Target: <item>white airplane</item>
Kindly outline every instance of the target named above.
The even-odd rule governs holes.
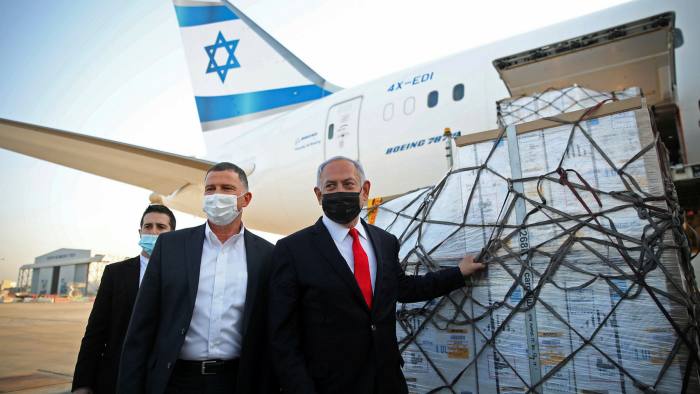
[[[685,145],[700,141],[698,97],[700,61],[699,2],[688,0],[632,2],[402,71],[353,88],[342,89],[323,79],[229,2],[173,0],[188,60],[195,98],[207,151],[205,161],[74,133],[4,119],[0,119],[0,147],[6,149],[152,190],[151,201],[160,201],[180,211],[202,216],[201,203],[204,173],[213,162],[226,161],[237,163],[247,172],[255,200],[246,212],[246,224],[252,228],[283,234],[309,225],[319,214],[318,204],[309,189],[315,184],[316,166],[326,158],[339,155],[360,159],[373,182],[372,193],[377,196],[394,195],[437,182],[448,169],[443,131],[448,126],[456,136],[497,128],[495,102],[500,99],[577,83],[604,92],[639,85],[657,114],[657,121],[678,161],[687,161]]]

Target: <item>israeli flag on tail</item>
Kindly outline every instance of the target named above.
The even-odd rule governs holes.
[[[285,112],[307,103],[327,96],[340,89],[318,75],[235,7],[226,1],[208,1],[174,0],[174,4],[190,71],[197,109],[203,132],[227,128]]]

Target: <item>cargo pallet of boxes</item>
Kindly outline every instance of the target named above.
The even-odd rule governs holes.
[[[453,169],[434,187],[418,189],[382,203],[366,211],[366,219],[394,234],[402,244],[400,258],[407,274],[420,274],[456,264],[465,253],[476,255],[489,266],[484,274],[469,281],[469,286],[430,302],[397,305],[397,335],[410,392],[489,393],[700,393],[698,370],[698,292],[689,262],[689,251],[682,227],[682,216],[670,177],[664,146],[656,136],[651,115],[638,89],[606,94],[575,86],[498,103],[500,129],[459,137],[456,141]]]

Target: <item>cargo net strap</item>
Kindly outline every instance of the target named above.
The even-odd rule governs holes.
[[[562,89],[549,89],[534,95],[508,99],[498,102],[497,109],[499,122],[503,127],[527,122],[550,116],[554,116],[564,113],[588,109],[606,100],[621,100],[641,95],[639,88],[629,88],[621,91],[605,92],[598,91],[575,85]]]
[[[649,139],[639,138],[641,148],[628,154],[624,163],[608,155],[585,122],[607,99],[603,99],[574,122],[560,122],[568,135],[560,158],[538,158],[555,164],[545,173],[513,179],[498,171],[503,161],[508,162],[505,128],[479,163],[450,171],[435,187],[421,189],[375,207],[376,224],[395,234],[401,243],[401,262],[407,274],[425,274],[455,264],[474,239],[483,236],[482,250],[470,250],[488,265],[485,273],[470,280],[470,285],[431,302],[401,304],[397,310],[397,331],[409,386],[418,392],[574,392],[690,392],[698,386],[698,295],[690,265],[688,245],[682,229],[682,215],[665,161],[655,156],[666,151],[662,143],[649,132]],[[568,167],[585,144],[605,173],[618,181],[616,191],[587,179],[579,168]],[[655,189],[640,174],[650,157],[656,166],[659,188]],[[506,192],[502,201],[487,200],[486,193],[491,184],[501,184]],[[631,214],[637,225],[619,229],[620,217]],[[484,205],[496,205],[496,220],[485,220]],[[547,199],[556,192],[568,198],[566,205]],[[585,303],[587,298],[602,292],[604,302]],[[548,335],[560,341],[556,346],[546,341]],[[519,205],[526,208],[519,219],[517,213]],[[547,138],[549,130],[542,130],[539,138]],[[636,349],[636,344],[649,344],[647,349]],[[547,230],[547,239],[536,238]],[[603,371],[613,371],[603,377],[598,375]]]

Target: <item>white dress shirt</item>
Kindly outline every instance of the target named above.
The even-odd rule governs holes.
[[[248,277],[243,226],[240,232],[222,244],[206,223],[205,228],[205,236],[202,253],[199,279],[193,315],[180,354],[180,359],[191,360],[232,359],[240,356],[242,336],[242,319],[244,310]]]
[[[323,215],[322,222],[328,230],[338,250],[343,257],[352,273],[354,274],[354,255],[352,249],[353,238],[349,233],[349,228],[335,222]],[[360,220],[355,226],[359,234],[360,243],[368,258],[372,289],[374,290],[375,286],[376,268],[376,258],[370,241],[367,236],[365,229]]]
[[[139,287],[142,282],[145,273],[149,260],[150,259],[146,257],[141,254],[139,255],[140,259],[140,263],[139,282]]]

